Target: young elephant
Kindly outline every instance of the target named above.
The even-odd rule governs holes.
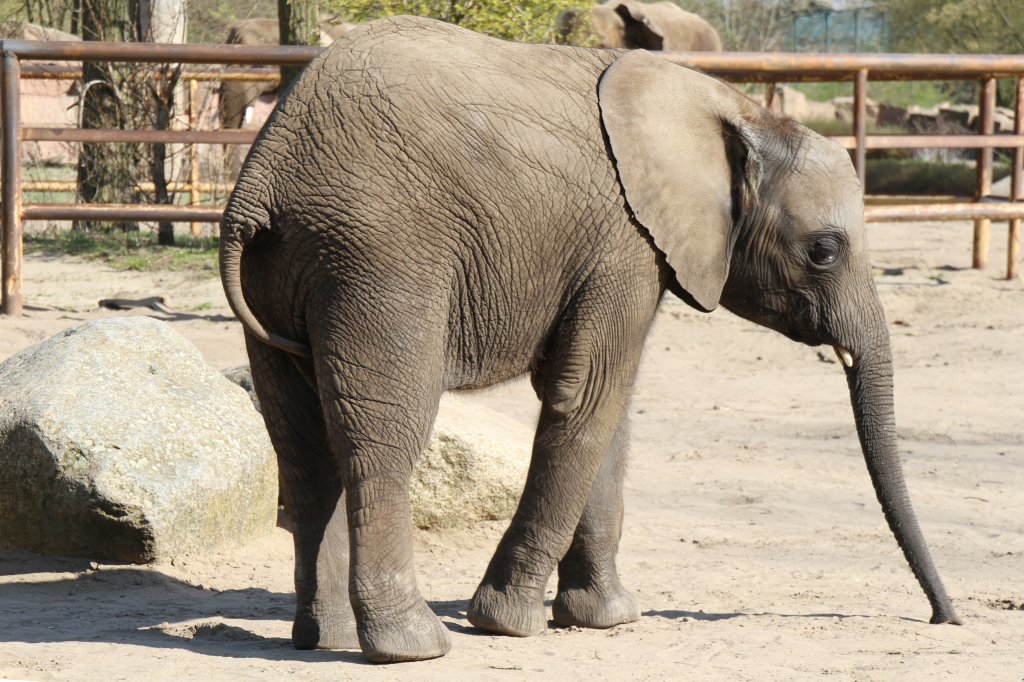
[[[371,661],[415,660],[443,655],[450,647],[447,632],[422,599],[414,578],[408,483],[444,390],[487,386],[529,372],[542,405],[523,498],[468,608],[472,624],[495,633],[530,636],[545,629],[544,587],[557,563],[559,587],[552,614],[559,624],[604,628],[638,619],[639,605],[618,581],[615,560],[621,529],[628,404],[646,334],[666,288],[703,312],[719,305],[803,343],[832,345],[844,364],[864,455],[886,518],[932,606],[932,622],[957,622],[911,508],[897,456],[888,335],[869,267],[859,183],[845,150],[787,119],[776,118],[725,84],[642,51],[622,52],[505,43],[428,20],[394,17],[356,29],[313,62],[276,109],[251,150],[222,221],[221,268],[227,297],[245,328],[255,384],[279,459],[284,498],[294,523],[297,607],[292,636],[298,648],[359,646]]]

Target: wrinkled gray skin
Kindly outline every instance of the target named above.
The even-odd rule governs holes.
[[[685,11],[673,2],[660,2],[648,3],[631,0],[611,0],[590,9],[591,23],[602,45],[609,48],[619,48],[676,51],[721,51],[722,44],[718,34],[710,24],[698,15]]]
[[[860,187],[844,149],[787,120],[776,118],[729,87],[642,51],[622,52],[503,43],[429,20],[395,17],[356,29],[310,65],[267,123],[247,160],[222,223],[222,275],[229,300],[246,328],[253,378],[280,461],[284,498],[294,520],[297,608],[292,637],[298,648],[359,646],[371,661],[415,660],[443,655],[450,647],[446,630],[423,601],[414,576],[408,483],[445,390],[487,386],[529,372],[542,405],[528,478],[520,504],[470,604],[468,619],[483,630],[525,637],[545,630],[545,582],[557,565],[559,586],[552,613],[558,624],[605,628],[639,618],[638,601],[621,585],[616,571],[628,426],[626,411],[646,335],[666,288],[702,311],[721,305],[803,343],[833,345],[848,357],[847,379],[866,460],[886,517],[933,607],[932,622],[957,621],[909,503],[895,444],[891,361],[886,327],[868,263]]]

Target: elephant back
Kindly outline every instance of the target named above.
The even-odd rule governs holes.
[[[323,211],[345,211],[344,222],[361,222],[355,212],[406,212],[411,220],[428,205],[455,213],[456,222],[499,221],[495,188],[514,185],[518,191],[500,197],[524,213],[532,211],[531,223],[544,223],[571,209],[579,213],[586,208],[566,205],[565,195],[585,196],[574,187],[601,187],[605,195],[616,200],[620,195],[614,170],[605,148],[595,87],[601,74],[616,57],[616,52],[549,45],[525,45],[496,40],[444,23],[411,17],[383,19],[354,29],[312,62],[268,120],[259,154],[266,157],[261,167],[290,176],[280,201]],[[340,208],[315,205],[318,197],[334,197],[360,187],[375,188]],[[330,169],[332,187],[310,197],[310,189],[325,182],[323,169]]]

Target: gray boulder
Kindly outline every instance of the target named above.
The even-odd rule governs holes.
[[[468,525],[474,521],[510,518],[515,510],[524,485],[532,448],[533,430],[498,412],[475,403],[469,395],[447,394],[443,397],[429,443],[414,472],[411,487],[413,524],[420,528],[442,528]]]
[[[261,413],[261,408],[260,403],[252,382],[251,371],[249,365],[243,365],[223,370],[222,374],[230,381],[245,390],[249,396],[256,411]]]
[[[500,413],[475,403],[468,394],[446,394],[442,399],[429,443],[415,470],[411,484],[412,519],[416,526],[423,529],[465,526],[475,521],[510,518],[516,507],[524,484],[532,449],[533,431],[522,424]],[[240,366],[223,371],[225,376],[248,392],[258,410],[259,402],[253,388],[249,366]]]
[[[66,331],[0,363],[0,545],[10,548],[142,563],[236,543],[271,530],[276,523],[277,475],[273,451],[261,420],[245,393],[207,365],[198,351],[165,323],[144,317],[100,319]]]

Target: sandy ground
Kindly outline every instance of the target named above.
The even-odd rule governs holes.
[[[464,609],[504,526],[494,522],[459,531],[419,533],[416,554],[421,590],[452,633],[453,651],[436,661],[380,667],[365,664],[358,652],[295,652],[289,643],[292,562],[290,536],[281,528],[259,543],[212,556],[186,557],[155,566],[113,565],[0,551],[0,677],[40,680],[291,679],[383,680],[602,679],[785,680],[822,677],[857,680],[1024,679],[1024,284],[1000,280],[1005,226],[993,226],[992,268],[986,272],[969,270],[969,223],[871,226],[877,280],[892,329],[897,375],[897,418],[909,484],[932,551],[965,626],[928,626],[929,609],[882,518],[859,453],[844,381],[830,349],[807,349],[720,311],[703,316],[670,299],[663,305],[649,343],[631,412],[634,433],[620,571],[643,605],[641,621],[605,631],[551,628],[541,636],[519,639],[490,636],[469,626]],[[69,259],[34,256],[25,264],[27,312],[23,319],[0,318],[0,359],[70,326],[113,313],[95,308],[100,297],[165,295],[177,315],[159,315],[196,344],[215,367],[224,368],[245,362],[240,326],[230,317],[216,279],[168,273],[121,273]],[[527,423],[535,417],[536,403],[522,380],[475,397]]]

